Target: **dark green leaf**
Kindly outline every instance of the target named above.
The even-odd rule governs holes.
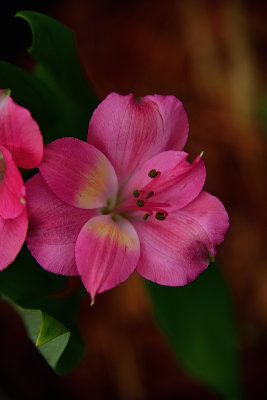
[[[33,118],[35,118],[43,132],[52,129],[54,125],[58,123],[59,113],[59,105],[49,87],[37,77],[20,68],[6,62],[0,60],[0,88],[7,88],[11,89],[12,98],[17,102],[31,111]]]
[[[70,331],[59,322],[41,310],[37,310],[25,309],[17,305],[13,304],[15,308],[20,315],[23,321],[29,337],[35,345],[51,367],[55,369],[57,364],[69,341],[70,335]]]
[[[36,75],[49,87],[58,103],[60,108],[60,114],[61,126],[58,127],[57,137],[64,136],[74,136],[86,140],[88,125],[91,115],[98,102],[85,79],[78,60],[72,31],[52,18],[45,15],[30,11],[20,11],[16,16],[23,18],[28,22],[31,28],[33,37],[32,46],[29,51],[32,56],[37,63],[36,70]],[[52,139],[50,134],[48,139]]]
[[[236,345],[236,335],[231,308],[230,297],[225,283],[218,268],[213,264],[195,281],[185,287],[167,287],[148,282],[148,287],[154,308],[155,317],[171,344],[179,361],[190,374],[207,384],[224,398],[239,398],[240,389],[239,368]]]
[[[80,293],[78,292],[71,296],[65,297],[50,296],[55,292],[63,288],[66,283],[66,278],[46,271],[36,263],[24,245],[21,251],[15,260],[13,264],[0,273],[0,292],[5,298],[9,300],[20,314],[23,320],[29,335],[49,364],[54,368],[57,373],[62,374],[66,373],[74,367],[83,355],[83,345],[77,328],[76,317],[79,305],[80,297]]]

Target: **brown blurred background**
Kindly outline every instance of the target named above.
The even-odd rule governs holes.
[[[30,3],[14,3],[15,11],[28,8],[46,12],[74,30],[79,54],[86,74],[101,99],[112,91],[124,94],[132,92],[137,96],[155,93],[176,95],[183,102],[189,117],[190,134],[186,149],[194,157],[203,150],[208,175],[205,189],[221,199],[230,215],[231,226],[224,243],[218,250],[218,259],[229,284],[234,300],[234,309],[238,323],[239,346],[242,364],[242,376],[245,387],[245,399],[266,399],[267,357],[267,283],[266,242],[267,230],[266,195],[267,81],[266,77],[267,45],[266,2],[262,1],[125,0],[64,0],[47,3],[39,7]],[[176,362],[167,343],[154,324],[149,300],[138,276],[134,275],[129,281],[113,290],[100,296],[93,310],[89,306],[89,298],[83,302],[79,318],[80,328],[86,344],[86,356],[72,373],[65,377],[56,377],[27,339],[20,320],[6,304],[0,308],[1,327],[0,338],[2,394],[0,388],[0,399],[44,399],[58,397],[81,399],[217,399],[215,395],[184,373]],[[8,20],[14,9],[7,18],[9,29],[22,33],[22,43],[18,45],[18,39],[11,39],[13,51],[5,47],[6,58],[24,66],[29,65],[24,47],[31,37],[24,24]]]

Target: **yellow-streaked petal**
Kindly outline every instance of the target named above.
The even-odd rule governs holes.
[[[104,154],[94,147],[83,141],[73,138],[61,138],[47,145],[45,148],[43,161],[39,167],[41,174],[50,188],[60,199],[68,204],[79,208],[88,209],[92,209],[114,204],[116,200],[118,185],[117,177],[113,167]]]
[[[110,289],[114,287],[127,279],[135,269],[139,259],[140,253],[140,245],[138,236],[134,228],[130,222],[120,216],[116,216],[116,220],[112,219],[112,215],[102,215],[90,219],[83,227],[78,237],[75,249],[76,263],[83,282],[93,301],[96,294]]]

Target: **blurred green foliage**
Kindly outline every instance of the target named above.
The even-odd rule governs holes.
[[[181,365],[192,375],[212,388],[226,399],[230,398],[235,399],[240,397],[240,388],[239,365],[237,353],[237,341],[231,301],[228,289],[219,270],[214,264],[210,264],[209,268],[200,275],[195,281],[184,287],[171,287],[161,286],[148,281],[147,285],[154,308],[155,317],[161,328],[168,338]]]

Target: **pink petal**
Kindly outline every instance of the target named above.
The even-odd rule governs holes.
[[[18,216],[22,211],[25,207],[25,189],[23,181],[19,171],[16,166],[8,150],[4,147],[0,145],[0,216],[6,219],[9,218],[14,218]]]
[[[154,192],[153,196],[149,198],[148,202],[164,203],[169,205],[163,207],[168,212],[179,209],[185,206],[198,196],[204,184],[206,175],[204,163],[201,157],[197,157],[193,163],[191,164],[186,161],[188,154],[184,152],[172,150],[160,153],[144,163],[141,167],[130,179],[123,189],[121,196],[122,200],[133,197],[133,191],[146,189],[147,192]],[[160,172],[160,176],[152,179],[147,174],[153,169]]]
[[[118,183],[114,169],[108,159],[98,150],[87,143],[77,139],[68,137],[56,140],[45,147],[44,156],[43,160],[39,167],[41,173],[48,185],[59,198],[70,205],[85,209],[92,209],[107,205],[107,203],[113,204],[116,199]]]
[[[25,240],[27,229],[28,224],[27,219],[26,209],[24,209],[18,217],[11,219],[4,219],[0,216],[0,270],[2,270],[12,263],[19,252]]]
[[[150,216],[147,221],[135,221],[134,225],[137,231],[141,243],[140,256],[140,260],[136,270],[144,277],[160,284],[172,286],[182,286],[194,280],[209,264],[209,255],[215,256],[215,246],[222,242],[225,234],[229,226],[228,216],[223,206],[218,199],[205,192],[201,192],[197,199],[180,211],[170,213],[168,217],[163,221],[159,221]]]
[[[165,134],[169,139],[164,149],[159,151],[168,150],[182,150],[184,147],[188,137],[189,125],[187,116],[185,110],[181,101],[174,96],[170,95],[160,95],[157,94],[146,96],[146,98],[156,103],[159,109],[164,125]]]
[[[142,163],[156,154],[161,151],[170,149],[181,150],[186,142],[188,131],[188,121],[182,104],[178,99],[173,96],[162,96],[158,95],[142,97],[138,102],[132,94],[127,96],[121,96],[115,93],[111,93],[97,108],[94,112],[89,125],[88,136],[88,142],[94,145],[108,157],[114,167],[120,182],[129,175]]]
[[[34,168],[40,163],[43,155],[43,139],[38,125],[27,109],[15,103],[10,96],[10,91],[6,90],[0,90],[0,143],[9,150],[16,165],[23,168]]]
[[[75,242],[82,227],[89,218],[95,215],[95,211],[83,210],[68,205],[60,200],[49,188],[40,174],[37,174],[26,182],[27,194],[27,207],[29,223],[28,233],[26,242],[33,256],[42,267],[51,272],[66,275],[78,275],[75,260]]]
[[[129,277],[134,270],[138,262],[140,251],[139,239],[136,232],[131,223],[122,217],[116,216],[116,221],[113,221],[110,215],[104,215],[93,218],[86,223],[82,229],[78,237],[75,250],[77,266],[84,285],[91,296],[93,303],[96,294],[110,289],[124,281]]]
[[[211,240],[212,247],[209,247],[209,254],[215,257],[216,253],[216,246],[223,242],[226,233],[229,227],[229,218],[227,213],[223,205],[218,198],[204,191],[202,191],[198,197],[183,209],[179,212],[187,218],[190,217],[195,218],[198,222],[205,230],[208,234]]]

